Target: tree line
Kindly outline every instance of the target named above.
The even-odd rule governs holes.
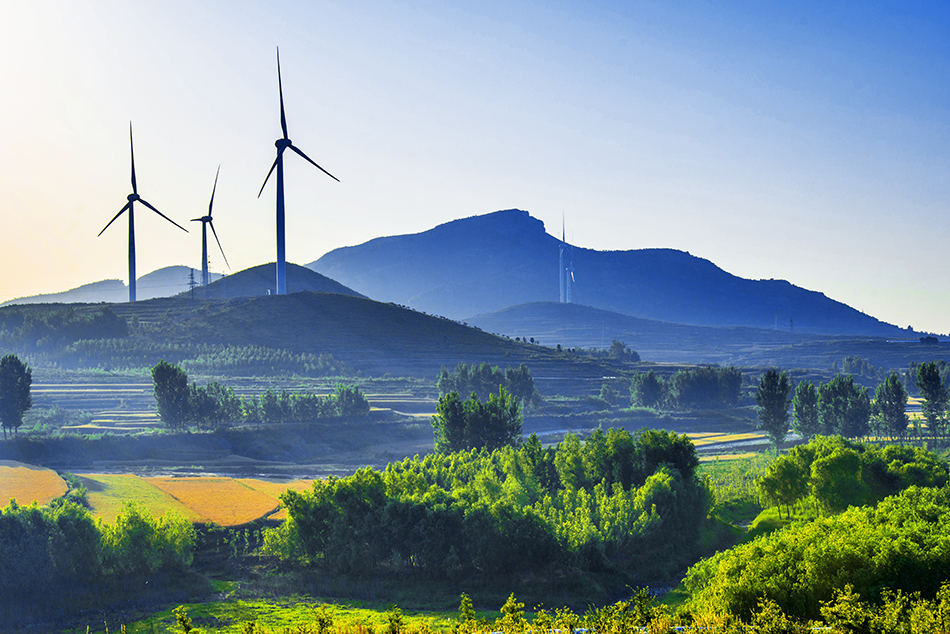
[[[791,382],[786,372],[770,368],[761,376],[756,395],[758,410],[759,427],[765,430],[776,449],[780,448],[790,429],[807,440],[819,435],[839,435],[849,438],[863,438],[873,431],[880,436],[904,441],[911,432],[917,439],[923,435],[920,421],[915,418],[912,425],[906,411],[908,393],[897,372],[891,372],[877,388],[872,401],[868,389],[855,384],[852,375],[838,375],[816,387],[810,380],[799,381],[791,397]],[[915,365],[914,386],[923,399],[922,412],[931,439],[946,437],[949,393],[937,361]],[[789,424],[789,407],[791,407],[791,424]]]
[[[501,386],[509,393],[521,400],[525,405],[536,403],[540,400],[540,394],[536,388],[530,370],[524,363],[516,367],[509,367],[504,370],[497,366],[491,366],[487,363],[471,364],[460,362],[451,373],[443,366],[437,379],[437,388],[442,396],[454,392],[461,398],[466,398],[473,394],[484,401]]]
[[[652,370],[634,374],[631,380],[630,391],[630,399],[633,406],[645,407],[655,409],[712,409],[733,407],[738,404],[742,382],[742,372],[736,367],[703,366],[680,370],[667,379]]]
[[[535,435],[517,447],[432,454],[392,463],[382,472],[366,468],[349,477],[315,482],[308,492],[287,491],[281,498],[291,519],[265,534],[265,553],[336,572],[367,573],[381,569],[414,570],[439,578],[455,578],[480,572],[503,575],[536,573],[558,568],[632,579],[630,574],[665,575],[688,561],[711,502],[708,488],[696,474],[699,459],[688,437],[653,429],[633,435],[624,430],[595,431],[585,443],[570,434],[557,447],[543,448]]]
[[[27,308],[12,307],[4,310],[0,324],[0,342],[11,348],[26,351],[48,350],[58,348],[79,340],[125,338],[130,334],[127,322],[107,307],[101,308],[91,312],[79,312],[73,307],[42,310]]]
[[[187,570],[191,566],[196,538],[195,528],[183,517],[171,511],[157,519],[138,505],[128,503],[112,524],[94,520],[86,508],[73,500],[59,499],[46,506],[19,506],[14,499],[0,513],[0,604],[4,613],[22,614],[31,609],[47,615],[56,609],[66,609],[64,604],[85,605],[89,597],[121,595],[123,588],[142,585],[148,579],[155,585],[156,576]]]
[[[187,373],[177,365],[162,361],[153,367],[151,371],[157,408],[163,424],[174,429],[195,425],[200,428],[215,428],[231,424],[309,422],[328,417],[360,417],[369,413],[370,406],[363,393],[355,386],[337,385],[334,392],[326,396],[309,393],[290,392],[271,388],[259,396],[239,397],[232,388],[213,381],[203,386],[189,382]]]

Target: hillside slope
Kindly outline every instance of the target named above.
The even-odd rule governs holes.
[[[559,239],[545,232],[544,223],[522,210],[506,210],[450,222],[418,234],[377,238],[361,245],[333,250],[307,266],[380,301],[390,301],[458,319],[529,302],[558,302]],[[742,326],[816,333],[894,336],[905,332],[814,291],[809,291],[780,280],[748,280],[729,274],[707,260],[673,249],[649,249],[605,252],[574,247],[573,255],[576,283],[573,290],[574,302],[623,314],[669,322],[707,326]]]
[[[275,263],[271,262],[246,269],[214,281],[206,287],[195,289],[198,297],[212,299],[230,299],[240,297],[249,297],[266,295],[274,292],[276,276]],[[295,293],[304,291],[326,293],[336,293],[361,297],[364,296],[336,281],[307,268],[287,262],[286,269],[286,284],[288,293]],[[181,296],[188,296],[190,291],[185,291]]]

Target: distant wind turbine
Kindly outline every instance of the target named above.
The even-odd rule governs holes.
[[[559,246],[559,303],[565,303],[566,299],[566,281],[565,274],[566,272],[564,258],[565,242],[564,235],[564,218],[562,213],[562,239]]]
[[[271,174],[276,167],[277,173],[276,180],[276,213],[277,235],[276,286],[276,294],[286,294],[286,264],[285,247],[284,190],[283,165],[282,158],[284,151],[289,148],[339,183],[339,180],[316,163],[292,143],[288,136],[283,100],[278,47],[277,52],[277,59],[280,102],[280,114],[283,137],[276,140],[277,156],[263,184],[258,197],[261,195]]]
[[[566,303],[572,303],[572,287],[575,283],[573,262],[573,245],[570,245],[570,263],[566,271],[569,274],[566,279]]]
[[[209,204],[208,214],[199,218],[191,219],[202,223],[202,286],[207,286],[209,282],[208,255],[207,248],[207,228],[210,227],[224,259],[229,269],[230,267],[213,225],[212,212],[213,202],[220,168],[220,164],[216,173],[213,190]]]
[[[134,162],[134,148],[132,138],[132,125],[130,121],[131,180],[133,192],[127,196],[128,201],[98,235],[100,236],[123,212],[128,211],[129,223],[129,302],[136,302],[136,281],[135,258],[134,225],[134,203],[138,201],[177,227],[186,232],[188,231],[160,212],[137,193],[137,187]]]

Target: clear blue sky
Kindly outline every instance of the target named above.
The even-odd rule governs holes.
[[[950,4],[903,2],[507,2],[451,3],[443,2],[49,1],[7,3],[0,26],[0,299],[61,290],[99,279],[127,277],[127,223],[120,221],[96,237],[129,194],[128,124],[134,122],[139,193],[180,224],[205,213],[216,167],[221,164],[214,222],[234,271],[274,259],[274,188],[255,196],[273,159],[279,128],[275,48],[279,44],[290,138],[342,182],[336,183],[294,156],[287,162],[288,260],[304,264],[335,248],[386,235],[417,232],[453,219],[514,207],[528,210],[556,234],[565,215],[569,242],[595,249],[675,248],[691,252],[743,278],[779,278],[818,291],[891,323],[942,333],[950,332],[950,281],[946,272],[950,190]],[[187,235],[139,207],[136,218],[139,275],[173,263],[200,267],[200,225],[190,222]],[[212,251],[212,270],[225,271],[220,255]]]

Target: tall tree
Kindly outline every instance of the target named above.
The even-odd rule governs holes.
[[[821,424],[821,430],[825,435],[838,434],[851,438],[860,438],[868,434],[871,409],[870,398],[866,388],[855,385],[851,375],[845,376],[838,374],[827,383],[821,384],[819,388],[819,416]]]
[[[756,400],[758,407],[758,429],[764,429],[778,454],[789,430],[788,417],[788,411],[790,403],[790,384],[787,374],[774,369],[769,369],[762,375],[756,394]]]
[[[922,406],[922,411],[932,436],[936,437],[942,430],[948,399],[948,391],[940,375],[938,365],[932,361],[920,365],[917,370],[916,383],[921,395],[924,399]]]
[[[161,360],[151,371],[154,385],[154,393],[160,417],[165,425],[176,428],[187,424],[192,419],[191,392],[189,387],[187,374],[178,366]]]
[[[818,401],[818,392],[815,386],[808,379],[797,383],[794,397],[792,402],[793,416],[792,426],[795,432],[808,441],[820,432]]]
[[[0,359],[0,423],[3,427],[4,439],[8,429],[18,430],[21,425],[24,413],[32,407],[31,387],[32,381],[32,370],[26,365],[14,354],[9,354]]]
[[[906,412],[906,407],[908,399],[908,395],[899,377],[895,372],[891,372],[882,384],[878,386],[875,396],[875,409],[881,420],[882,431],[892,436],[897,436],[902,441],[906,433],[909,421]]]
[[[657,407],[662,403],[666,393],[666,386],[665,381],[652,370],[646,373],[638,372],[632,377],[630,392],[631,404],[644,407],[653,408]]]
[[[464,403],[455,391],[441,396],[437,405],[437,414],[431,419],[435,437],[435,450],[441,453],[451,453],[464,450],[485,448],[491,450],[507,445],[517,445],[521,443],[523,417],[520,404],[517,399],[501,385],[497,394],[491,394],[486,402],[482,403],[474,392]]]

